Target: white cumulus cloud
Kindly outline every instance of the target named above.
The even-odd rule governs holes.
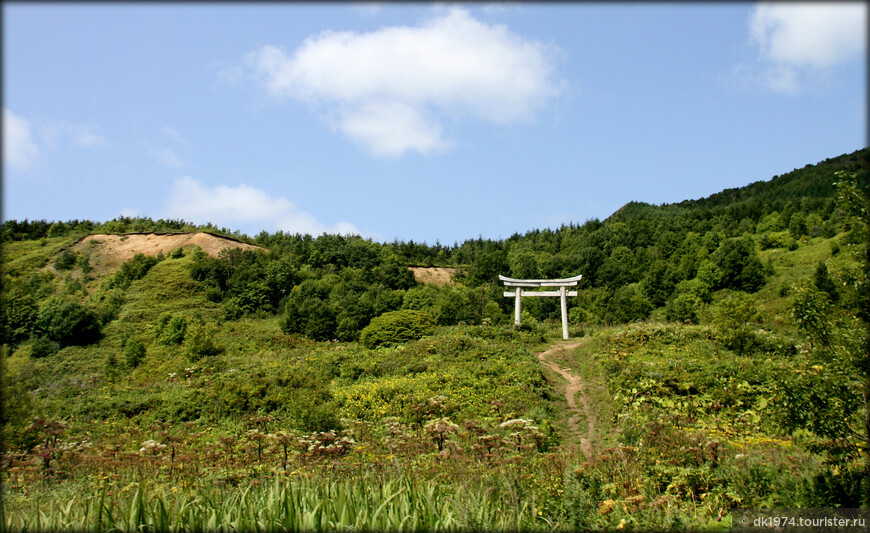
[[[750,42],[758,47],[760,60],[766,68],[759,76],[760,81],[773,91],[796,92],[807,77],[825,74],[833,68],[861,57],[867,47],[867,6],[863,3],[848,3],[829,2],[825,3],[760,3],[752,10],[749,21]]]
[[[272,196],[261,190],[244,184],[233,187],[221,185],[209,187],[188,176],[182,176],[174,182],[165,206],[165,217],[185,219],[198,223],[211,223],[221,226],[231,227],[237,224],[256,225],[264,230],[317,235],[324,233],[341,234],[359,234],[358,230],[349,222],[340,222],[332,226],[325,225],[308,213],[300,210],[291,202],[285,198]]]
[[[3,112],[3,162],[10,167],[21,170],[31,168],[39,158],[39,148],[32,138],[30,122],[4,107]]]
[[[325,108],[336,119],[336,129],[377,155],[399,156],[410,150],[425,154],[442,150],[451,144],[443,136],[441,122],[446,118],[471,118],[501,125],[527,120],[560,90],[561,82],[555,79],[551,57],[555,49],[512,33],[506,26],[480,23],[463,8],[450,8],[417,26],[389,27],[367,33],[325,31],[307,39],[291,53],[270,44],[246,55],[246,64],[270,95],[278,99],[292,98]]]
[[[395,103],[371,103],[361,105],[351,113],[347,113],[339,122],[338,127],[346,136],[368,147],[374,156],[397,156],[412,148],[422,153],[428,153],[449,148],[449,143],[442,138],[440,125],[434,120],[427,120],[422,111],[408,104],[397,102]]]

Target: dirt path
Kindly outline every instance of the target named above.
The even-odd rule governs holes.
[[[596,425],[596,415],[591,410],[582,378],[561,367],[551,360],[555,354],[573,350],[582,344],[582,340],[573,342],[556,344],[545,351],[538,354],[539,359],[543,365],[560,375],[568,382],[564,392],[570,414],[568,424],[570,431],[578,437],[580,448],[587,458],[592,458],[592,448],[591,441]],[[586,421],[585,428],[580,426],[583,419]]]

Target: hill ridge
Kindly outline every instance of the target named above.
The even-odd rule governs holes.
[[[863,148],[853,152],[843,154],[779,175],[775,175],[770,179],[756,181],[741,187],[727,188],[705,197],[657,205],[641,201],[630,201],[612,213],[605,221],[613,221],[638,215],[646,217],[675,216],[683,214],[695,209],[708,209],[725,207],[736,203],[757,202],[783,202],[794,199],[811,198],[817,199],[834,197],[835,192],[834,181],[830,178],[836,171],[841,170],[859,175],[859,184],[867,186],[867,161],[870,150]]]

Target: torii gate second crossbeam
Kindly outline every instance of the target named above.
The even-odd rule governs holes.
[[[504,297],[515,297],[515,325],[521,325],[521,296],[539,297],[548,296],[559,296],[561,300],[561,311],[563,339],[568,339],[567,296],[577,296],[577,291],[566,291],[567,286],[576,286],[583,275],[579,275],[569,278],[548,280],[538,279],[515,279],[499,275],[499,279],[503,282],[506,287],[515,287],[514,292],[504,292]],[[523,288],[538,288],[540,287],[559,287],[559,291],[524,291]]]

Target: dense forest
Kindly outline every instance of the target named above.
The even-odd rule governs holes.
[[[123,530],[157,520],[145,503],[128,500],[126,486],[162,505],[176,505],[175,492],[264,490],[267,479],[290,483],[289,471],[306,471],[314,492],[333,490],[326,472],[347,471],[335,479],[402,483],[408,493],[435,486],[445,499],[474,498],[488,514],[477,523],[420,518],[414,528],[509,527],[535,528],[719,527],[725,513],[738,507],[856,507],[869,504],[868,382],[867,149],[707,197],[659,206],[632,201],[608,218],[518,234],[502,240],[477,238],[449,245],[397,241],[382,243],[356,236],[261,233],[255,236],[183,221],[120,217],[107,222],[6,220],[0,227],[2,243],[3,481],[9,491],[5,527],[108,528],[87,515],[52,515],[54,522],[27,522],[32,502],[61,502],[75,490],[100,488],[127,517],[138,504],[141,522],[111,522]],[[513,327],[513,300],[503,297],[498,275],[522,278],[584,277],[569,304],[572,336],[585,341],[563,365],[599,385],[600,435],[586,436],[601,445],[594,457],[571,447],[553,379],[544,372],[533,354],[556,338],[559,303],[555,298],[524,299],[522,327]],[[98,251],[82,244],[85,235],[177,234],[198,231],[258,246],[263,250],[230,249],[213,256],[189,246],[156,256],[137,254],[111,270],[95,267]],[[420,283],[408,267],[450,268],[451,283]],[[395,527],[376,514],[361,527]],[[368,494],[376,508],[398,493]],[[157,492],[145,494],[145,477]]]

